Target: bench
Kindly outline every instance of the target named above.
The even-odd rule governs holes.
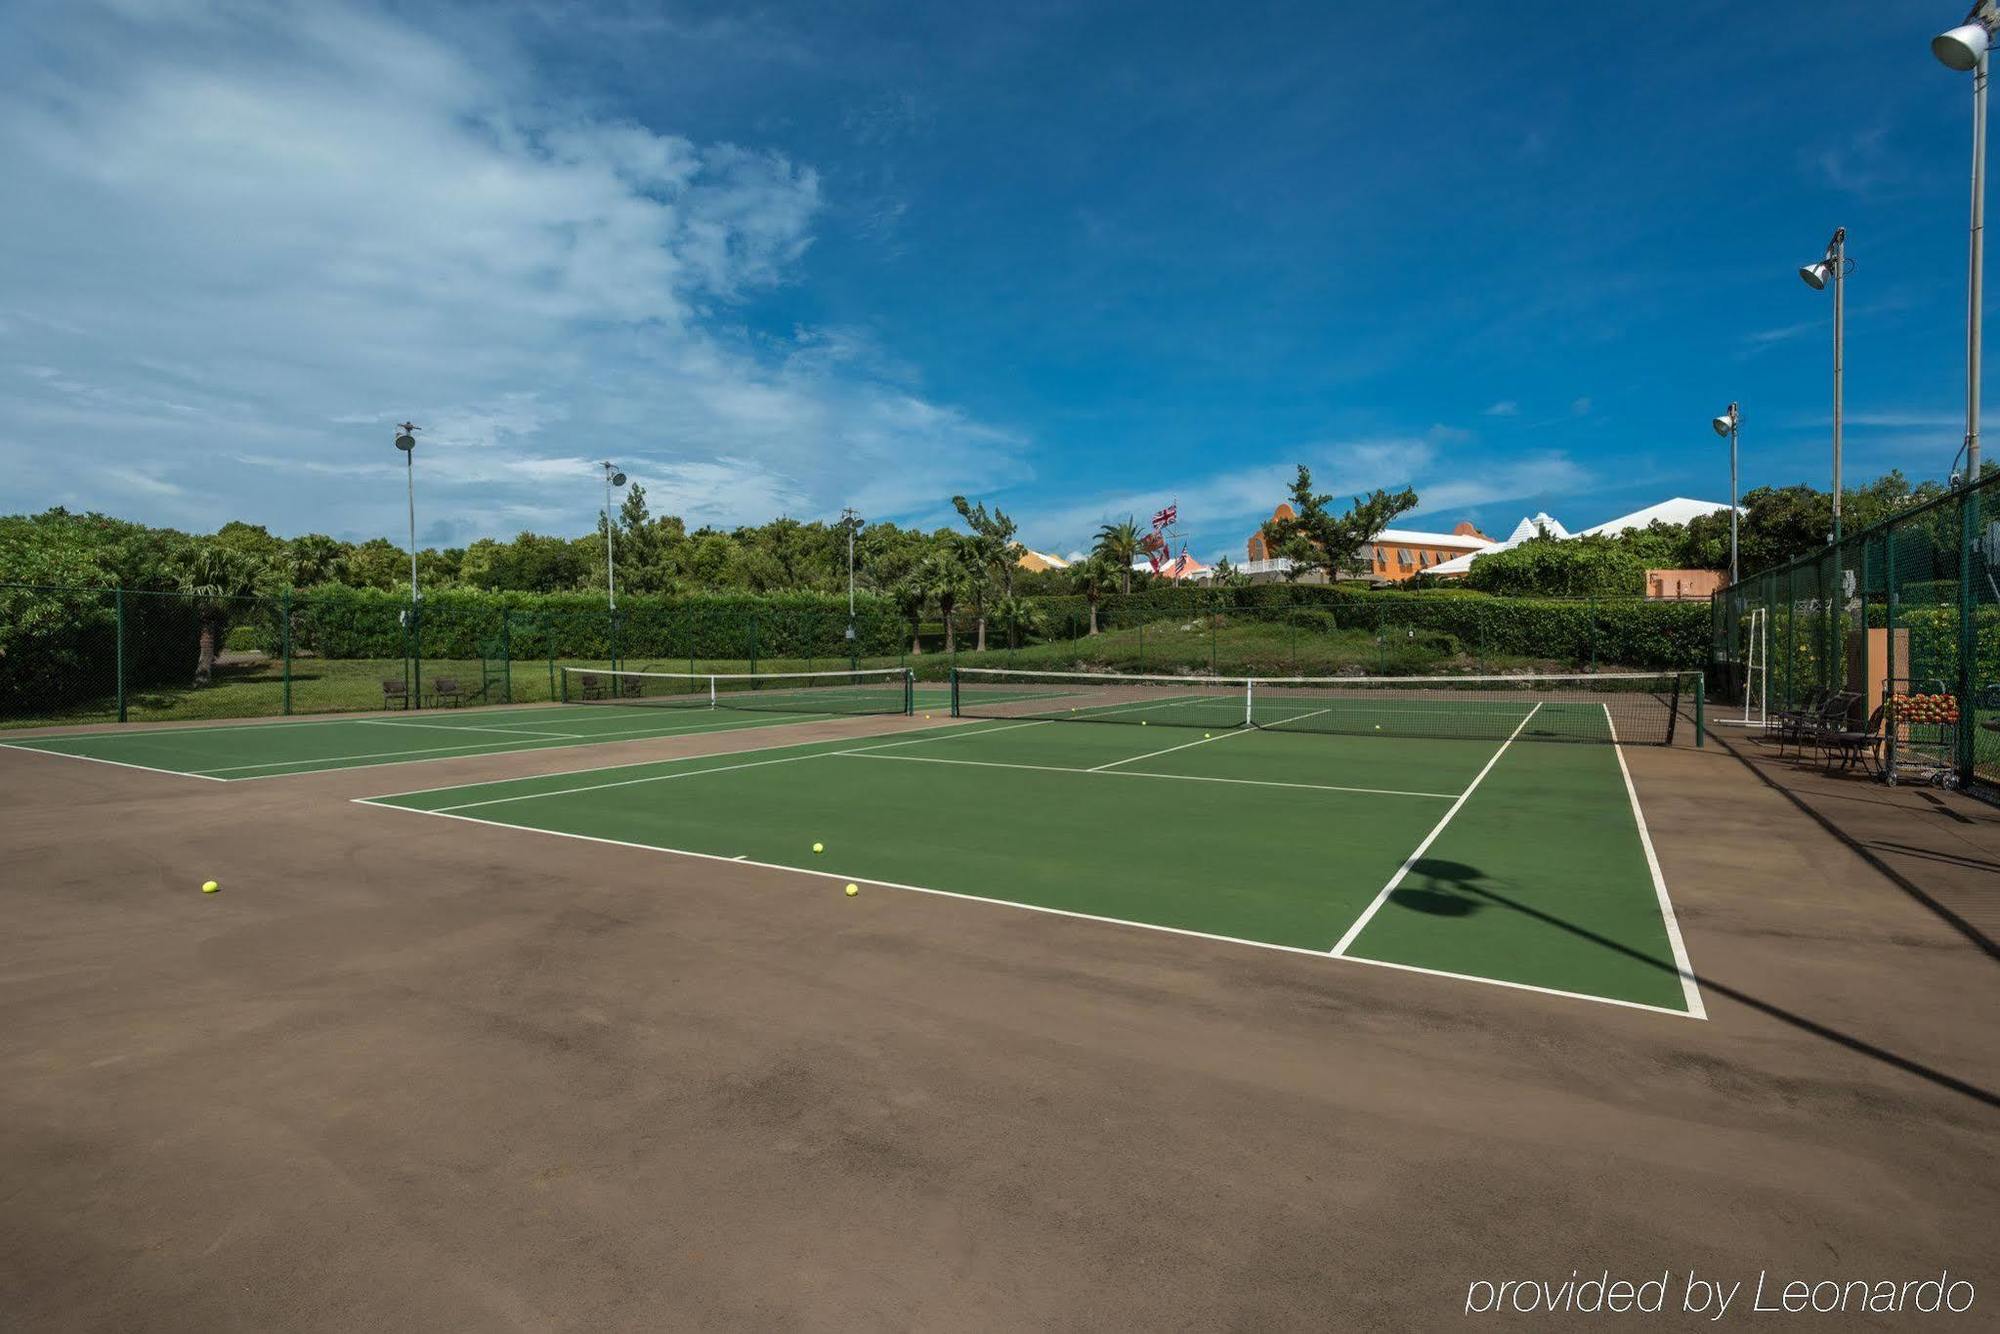
[[[383,708],[401,707],[406,710],[410,707],[410,692],[408,683],[401,679],[385,679],[381,681],[383,693]]]
[[[464,695],[459,682],[454,678],[439,677],[433,681],[433,704],[437,706],[449,705],[455,707],[462,703]]]

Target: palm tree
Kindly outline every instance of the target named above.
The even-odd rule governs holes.
[[[1010,595],[1004,595],[995,601],[991,609],[995,618],[1008,629],[1008,648],[1018,648],[1020,634],[1024,631],[1031,635],[1038,633],[1044,628],[1042,613],[1033,600]]]
[[[892,584],[887,591],[908,625],[911,636],[911,652],[912,656],[921,654],[921,627],[922,615],[929,596],[928,590],[919,580],[917,571],[910,577]]]
[[[1132,566],[1140,550],[1141,534],[1133,518],[1129,516],[1125,520],[1115,524],[1108,523],[1102,526],[1097,534],[1094,555],[1101,557],[1118,571],[1121,594],[1130,594]]]
[[[945,626],[945,653],[955,653],[955,628],[953,622],[953,611],[958,601],[969,590],[970,578],[954,542],[939,545],[926,557],[919,569],[918,578],[923,588],[938,607]]]
[[[1093,636],[1099,634],[1098,614],[1101,601],[1111,590],[1115,583],[1113,567],[1100,555],[1094,554],[1087,559],[1070,565],[1067,572],[1073,588],[1086,599],[1089,610],[1089,634]]]
[[[231,619],[247,609],[245,600],[254,597],[265,568],[251,556],[234,548],[213,542],[187,549],[179,558],[176,576],[180,592],[192,601],[199,625],[197,663],[193,684],[198,688],[210,684],[217,652],[225,639]]]

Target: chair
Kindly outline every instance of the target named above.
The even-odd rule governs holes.
[[[606,685],[602,677],[593,673],[581,673],[578,678],[581,698],[585,700],[601,700],[606,698]]]
[[[1823,687],[1816,687],[1809,691],[1799,707],[1777,711],[1770,717],[1781,756],[1786,745],[1792,743],[1801,743],[1805,730],[1817,718],[1824,707],[1830,691]]]
[[[1852,731],[1852,715],[1863,697],[1857,692],[1830,692],[1816,715],[1804,721],[1799,730],[1797,738],[1801,754],[1808,748],[1825,748],[1828,738]]]
[[[408,682],[402,679],[383,679],[381,683],[383,692],[383,708],[401,707],[406,710],[410,707],[410,691]]]
[[[463,694],[459,682],[454,678],[438,677],[433,682],[434,691],[433,698],[435,704],[456,707],[463,701]]]
[[[1833,772],[1835,758],[1839,757],[1841,770],[1846,771],[1858,764],[1864,773],[1872,774],[1881,771],[1880,752],[1885,739],[1884,728],[1887,706],[1878,706],[1869,717],[1864,728],[1857,730],[1830,730],[1821,734],[1819,741],[1825,752],[1827,772]]]

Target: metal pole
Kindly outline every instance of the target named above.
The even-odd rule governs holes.
[[[1738,549],[1739,503],[1738,440],[1739,405],[1732,403],[1730,407],[1730,444],[1731,502],[1729,583],[1733,587],[1738,583],[1740,576]]]
[[[1974,81],[1972,187],[1970,235],[1967,367],[1966,484],[1975,484],[1979,478],[1982,337],[1983,329],[1983,227],[1988,55],[1982,51],[1977,64]]]
[[[1833,248],[1835,291],[1834,300],[1833,413],[1832,542],[1837,544],[1841,537],[1842,491],[1842,465],[1844,317],[1844,284],[1845,276],[1844,231],[1844,227],[1836,233]]]
[[[613,533],[613,522],[611,511],[612,464],[608,461],[604,464],[605,498],[604,519],[607,550],[607,584],[609,609],[614,612],[616,607],[615,592],[615,555]]]
[[[413,450],[406,451],[406,477],[408,496],[408,511],[412,596],[413,606],[419,599],[418,568],[414,513]]]

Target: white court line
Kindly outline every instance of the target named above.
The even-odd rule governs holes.
[[[1133,770],[1083,769],[1070,767],[969,760],[924,756],[874,754],[866,751],[838,751],[833,754],[887,761],[941,764],[1079,774],[1099,774],[1112,777],[1140,777],[1175,781],[1219,783],[1371,795],[1390,795],[1452,801],[1458,797],[1456,793],[1436,793],[1198,775],[1159,773]]]
[[[841,744],[841,738],[822,742],[781,741],[768,746],[748,747],[741,750],[633,761],[612,765],[595,766],[562,774],[538,775],[550,777],[608,773],[631,768],[656,768],[663,765],[684,763],[726,755],[756,754],[774,750],[796,749],[808,746]],[[420,788],[349,799],[361,803],[390,801],[395,798],[422,795],[455,787],[493,786],[527,779],[495,779],[484,783],[449,785],[445,788]],[[917,730],[925,734],[912,740],[929,740],[945,734],[972,735],[987,731],[1004,731],[1023,724],[991,728],[961,728],[948,723]],[[714,732],[745,730],[766,724],[757,723],[744,726],[708,729]],[[543,747],[536,750],[563,750],[575,747]]]
[[[121,761],[112,760],[80,753],[55,750],[18,743],[0,743],[1,747],[32,753],[80,760],[178,777],[189,777],[218,782],[230,781],[194,771],[167,769]]]
[[[1615,724],[1608,703],[1603,705],[1613,747],[1624,783],[1681,984],[1685,1004],[1691,1016],[1707,1019],[1705,1008],[1671,901],[1629,769],[1617,741]]]
[[[505,735],[563,739],[574,739],[585,734],[545,732],[532,732],[514,728],[498,727],[484,727],[470,724],[456,725],[394,719],[364,718],[352,720],[359,725],[371,725],[402,729],[414,728],[449,731],[457,733],[478,732],[500,733]]]
[[[1044,906],[962,892],[870,878],[849,873],[816,870],[753,860],[745,856],[729,856],[607,838],[412,807],[384,806],[400,812],[437,817],[489,827],[681,857],[753,867],[837,881],[850,882],[1066,918],[1307,957],[1322,962],[1330,959],[1568,999],[1573,999],[1679,1018],[1692,1017],[1683,1012],[1662,1006],[1487,977],[1352,956],[1331,955],[1320,950]],[[381,804],[357,797],[355,804]]]
[[[1121,765],[1206,744],[1232,736],[1246,734],[1258,730],[1253,727],[1244,726],[1224,732],[1221,736],[1206,736],[1202,739],[1110,762],[1093,768],[1089,772],[1103,772]],[[1326,713],[1330,709],[1319,709],[1308,713],[1286,718],[1281,721],[1289,723]]]
[[[1502,744],[1429,833],[1392,876],[1367,907],[1329,952],[1336,956],[1342,956],[1397,887],[1440,835],[1487,775],[1542,706],[1538,701]]]
[[[299,759],[190,771],[202,776],[236,772],[246,769],[265,769],[292,766],[317,766],[301,772],[323,772],[331,769],[379,766],[351,764],[347,761],[366,759],[388,764],[402,762],[417,763],[440,759],[469,758],[455,752],[502,747],[501,742],[482,742],[453,747],[432,747],[398,751],[342,755],[309,759]],[[774,715],[738,724],[694,726],[665,729],[654,728],[591,734],[572,744],[546,747],[531,745],[485,750],[481,753],[503,754],[575,748],[613,739],[645,739],[750,729],[782,723],[807,720],[822,715]],[[289,776],[248,774],[242,778],[223,781],[247,781],[259,778]]]
[[[644,776],[637,778],[494,798],[434,809],[442,813],[544,797],[552,797],[745,769],[826,757],[835,754],[855,754],[913,744],[941,738],[927,735],[849,751],[816,750],[810,753],[739,764],[720,766],[696,770]],[[986,730],[1003,731],[1012,729],[1003,727]],[[529,780],[501,780],[509,783]],[[808,745],[838,743],[802,743]],[[716,758],[714,756],[686,758]]]
[[[301,727],[314,727],[357,722],[395,722],[404,716],[404,712],[394,712],[388,717],[342,714],[285,720],[265,720],[245,719],[232,723],[185,726],[168,719],[127,725],[141,730],[86,733],[60,733],[43,738],[47,740],[69,740],[138,735],[176,736],[220,732],[280,730]],[[508,717],[570,712],[583,706],[558,704],[532,705],[470,706],[483,711],[477,717]]]

